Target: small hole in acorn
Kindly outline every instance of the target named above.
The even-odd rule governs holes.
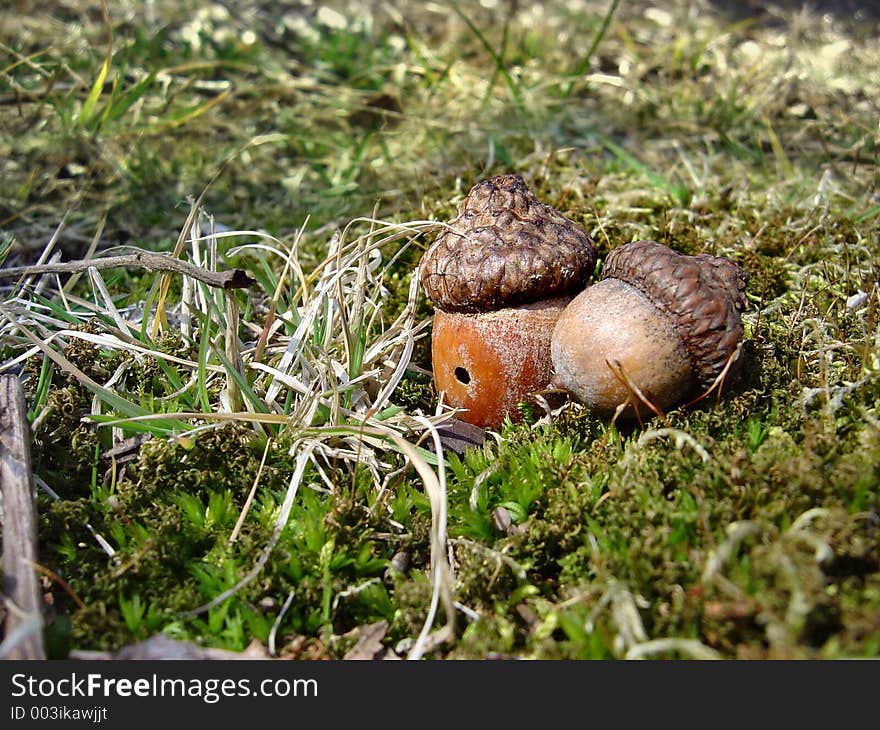
[[[465,385],[469,384],[471,380],[470,374],[465,368],[461,367],[456,367],[454,371],[455,378],[461,383]]]

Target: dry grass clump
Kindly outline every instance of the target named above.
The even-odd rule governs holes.
[[[201,209],[193,208],[177,248],[195,265],[214,272],[220,266],[219,243],[223,238],[257,239],[230,249],[226,255],[260,260],[275,286],[261,294],[250,291],[246,306],[252,319],[242,318],[237,291],[209,287],[197,278],[183,276],[177,301],[171,305],[170,274],[157,275],[145,302],[118,309],[101,274],[95,267],[88,270],[92,297],[81,298],[66,293],[56,280],[23,276],[0,306],[4,347],[21,353],[3,363],[1,371],[14,371],[35,355],[87,389],[94,395],[89,420],[113,431],[111,450],[133,432],[143,430],[186,443],[200,432],[233,421],[246,422],[267,439],[263,460],[274,437],[292,443],[289,454],[295,465],[270,538],[252,569],[235,585],[192,613],[210,610],[256,578],[273,551],[287,523],[307,466],[311,466],[331,493],[336,489],[340,465],[354,473],[364,469],[373,479],[375,501],[412,466],[424,485],[432,513],[431,562],[433,597],[423,631],[409,653],[420,657],[442,597],[448,625],[441,636],[448,636],[454,623],[449,566],[446,557],[444,450],[435,427],[451,414],[408,412],[393,404],[393,393],[406,374],[417,338],[424,336],[426,320],[416,321],[419,277],[412,277],[403,307],[391,323],[385,320],[389,291],[384,280],[395,260],[436,224],[426,221],[397,224],[374,219],[357,219],[329,239],[327,258],[307,275],[300,267],[297,253],[302,231],[290,244],[258,232],[238,231],[216,232]],[[151,359],[176,364],[182,386],[165,399],[177,403],[188,393],[201,410],[179,411],[157,405],[156,412],[147,412],[122,386],[124,372]],[[123,361],[107,380],[99,383],[64,355],[76,342],[106,354],[121,353]],[[194,359],[171,354],[154,343],[171,334],[188,345]],[[229,539],[234,541],[254,496],[256,482]],[[404,456],[403,465],[395,469],[382,458],[390,450]],[[36,430],[50,413],[40,402],[34,404]],[[41,258],[49,258],[54,238]],[[74,323],[87,321],[92,325],[86,329]],[[432,451],[419,444],[428,438]]]

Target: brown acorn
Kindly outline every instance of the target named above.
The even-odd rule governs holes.
[[[432,333],[432,356],[435,385],[450,406],[464,410],[461,419],[484,428],[498,429],[507,415],[517,420],[517,404],[548,385],[551,373],[550,339],[556,320],[575,293],[583,289],[596,264],[595,246],[586,231],[551,207],[537,200],[520,176],[507,173],[476,184],[460,205],[459,212],[424,255],[420,265],[423,288],[436,305]]]
[[[740,314],[746,306],[745,289],[749,275],[730,259],[708,255],[687,256],[654,241],[638,241],[614,249],[605,260],[600,281],[581,292],[566,308],[555,325],[551,346],[555,386],[563,388],[600,415],[620,414],[631,416],[647,412],[645,400],[662,412],[709,391],[725,370],[725,383],[734,382],[741,369],[740,346],[744,332]]]

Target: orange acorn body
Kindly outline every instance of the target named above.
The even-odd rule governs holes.
[[[432,355],[436,388],[445,394],[445,403],[464,410],[460,418],[480,427],[498,428],[508,414],[514,422],[519,418],[518,403],[527,400],[530,394],[547,387],[551,368],[550,341],[557,318],[571,299],[567,296],[487,312],[469,313],[436,311],[434,318],[432,336]]]
[[[506,416],[518,419],[517,404],[548,385],[551,375],[550,340],[557,318],[571,298],[583,288],[596,263],[595,246],[586,232],[559,212],[536,199],[519,175],[500,175],[475,185],[460,205],[459,212],[425,254],[420,265],[422,285],[436,307],[432,338],[432,355],[435,383],[447,404],[463,410],[459,418],[484,428],[499,429]]]

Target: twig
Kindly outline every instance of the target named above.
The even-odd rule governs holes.
[[[66,580],[50,569],[38,563],[34,563],[33,566],[35,570],[46,576],[62,588],[72,599],[79,609],[87,609],[86,605]]]
[[[728,358],[724,367],[708,389],[688,403],[684,406],[688,408],[701,401],[717,389],[717,398],[716,403],[720,403],[721,393],[722,388],[728,374],[734,362],[740,355],[742,348],[742,343],[740,342],[734,351]]]
[[[0,278],[6,278],[55,273],[77,273],[93,268],[101,270],[111,268],[138,267],[153,271],[177,273],[189,276],[202,282],[209,286],[226,289],[248,288],[257,282],[241,269],[233,269],[222,272],[215,272],[165,254],[149,252],[140,252],[135,254],[66,262],[24,266],[18,266],[0,269]]]
[[[37,552],[35,491],[30,459],[30,432],[26,417],[27,411],[22,387],[18,377],[4,374],[0,379],[0,485],[3,497],[3,590],[8,606],[5,626],[7,638],[24,622],[30,619],[34,628],[5,650],[4,659],[45,659],[40,608],[40,588],[34,568]]]
[[[192,642],[174,639],[165,634],[159,633],[141,642],[126,646],[114,653],[103,651],[72,650],[68,659],[89,661],[110,660],[247,660],[268,659],[264,648],[254,642],[242,652],[237,652],[214,648],[202,647]]]
[[[664,414],[657,406],[653,404],[634,381],[628,375],[619,361],[615,359],[611,360],[606,359],[606,364],[609,368],[614,376],[630,391],[630,395],[626,401],[618,407],[614,417],[614,421],[625,408],[627,404],[631,404],[636,414],[640,427],[643,426],[637,403],[631,401],[633,394],[648,408],[668,427],[669,423]]]

